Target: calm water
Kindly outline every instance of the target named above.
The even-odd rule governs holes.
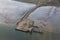
[[[10,26],[0,24],[0,40],[60,40],[60,34],[54,33],[52,33],[46,32],[42,34],[38,33],[34,33],[34,31],[31,35],[31,33],[27,33],[19,31],[16,31],[15,28],[17,26],[12,25],[14,26],[10,25]]]
[[[34,33],[34,31],[32,34],[19,31],[17,31],[15,30],[16,26],[17,25],[11,25],[7,26],[7,25],[0,24],[0,40],[60,40],[60,34],[52,32],[53,33],[45,32],[42,34],[38,33]],[[21,0],[21,1],[22,1],[23,0]]]

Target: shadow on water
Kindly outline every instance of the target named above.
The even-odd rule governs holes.
[[[54,33],[49,32],[51,33],[47,32],[45,32],[42,34],[34,32],[32,32],[32,34],[28,32],[16,31],[15,28],[17,26],[13,25],[15,26],[10,25],[10,26],[0,24],[0,40],[60,40],[60,34]]]
[[[30,34],[28,32],[27,36],[27,40],[51,40],[49,39],[45,39],[47,38],[47,34],[43,33],[45,34],[36,33],[32,32],[34,33]]]

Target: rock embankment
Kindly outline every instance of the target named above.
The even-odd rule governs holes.
[[[60,33],[59,29],[60,27],[60,21],[59,23],[60,19],[59,16],[60,18],[60,7],[50,6],[43,6],[36,9],[36,10],[29,15],[26,19],[21,21],[21,22],[18,23],[17,28],[19,30],[25,31],[29,31],[32,32],[30,31],[41,32],[47,32],[45,31],[52,32],[56,32]]]

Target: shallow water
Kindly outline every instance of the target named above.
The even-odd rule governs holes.
[[[31,35],[31,33],[27,33],[20,31],[15,30],[16,25],[15,27],[15,25],[11,25],[9,26],[0,24],[0,40],[60,40],[60,34],[54,33],[45,32],[43,33],[34,33],[34,31]]]

